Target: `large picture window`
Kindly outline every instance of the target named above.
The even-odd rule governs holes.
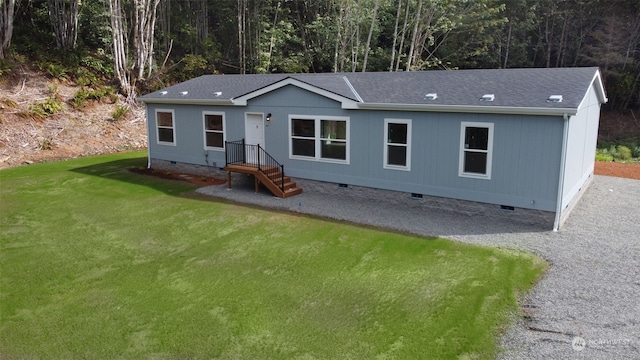
[[[290,116],[290,157],[295,158],[348,163],[349,159],[349,123],[348,118],[331,117],[327,116],[320,117],[310,116],[295,116]]]
[[[411,158],[411,120],[405,119],[385,119],[384,140],[384,168],[400,170],[410,170]]]
[[[173,110],[162,110],[158,109],[156,112],[157,138],[158,144],[175,145],[175,135],[174,114]]]
[[[463,122],[461,125],[461,138],[460,142],[461,146],[459,164],[459,175],[461,176],[485,179],[491,179],[492,152],[493,134],[493,123],[483,123]]]
[[[225,128],[224,113],[212,112],[203,112],[204,122],[204,133],[205,149],[220,150],[224,150],[224,145],[225,137],[224,130]]]

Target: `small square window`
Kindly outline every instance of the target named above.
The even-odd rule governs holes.
[[[461,126],[460,152],[459,165],[459,176],[489,180],[491,178],[492,156],[493,128],[493,123],[485,123],[463,122]]]
[[[224,113],[208,112],[203,112],[204,124],[204,133],[205,149],[218,150],[224,149],[225,135],[225,128]]]
[[[158,144],[169,145],[175,145],[175,135],[174,118],[174,114],[173,110],[159,110],[159,108],[156,112],[156,120],[157,140]]]
[[[384,138],[384,158],[383,167],[387,169],[410,171],[411,147],[411,120],[407,119],[385,119]]]

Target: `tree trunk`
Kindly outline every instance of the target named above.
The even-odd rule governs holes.
[[[240,74],[246,74],[245,40],[245,36],[246,18],[245,14],[246,0],[238,0],[238,16],[237,14],[238,22],[238,52],[239,70]]]
[[[365,52],[363,62],[362,72],[366,72],[366,70],[368,59],[368,55],[369,53],[371,40],[374,28],[375,23],[377,19],[377,13],[379,6],[379,0],[376,0],[374,7],[373,13],[372,17],[369,31],[365,48]]]
[[[407,5],[405,11],[405,16],[401,34],[401,40],[400,44],[398,48],[398,53],[395,66],[395,71],[399,71],[401,60],[401,56],[403,52],[405,39],[406,37],[406,32],[408,28],[408,24],[409,14],[410,5],[409,0],[407,0]]]
[[[414,26],[411,43],[406,65],[406,71],[410,71],[413,62],[414,52],[418,44],[419,37],[418,33],[419,33],[420,24],[421,20],[421,13],[423,2],[424,1],[420,0],[418,6],[417,14],[416,14]]]
[[[120,0],[109,0],[109,6],[111,22],[114,65],[114,71],[122,92],[130,100],[135,98],[135,91],[133,86],[131,83],[127,65],[128,53],[127,55],[128,42],[125,34],[125,27],[122,20],[123,18],[122,8]]]
[[[13,24],[15,4],[15,0],[3,0],[0,6],[0,59],[4,59],[6,52],[10,46],[13,30]]]
[[[49,15],[54,31],[57,46],[65,52],[72,49],[76,46],[78,30],[78,22],[79,0],[47,0]]]
[[[395,21],[394,28],[392,47],[392,51],[389,69],[389,71],[393,71],[394,69],[394,65],[396,54],[396,47],[398,35],[398,32],[399,20],[401,12],[402,4],[402,0],[398,0],[398,4]]]
[[[154,31],[158,4],[160,0],[133,0],[132,6],[132,29],[129,30],[123,22],[124,15],[121,0],[109,0],[112,28],[114,59],[114,69],[122,91],[130,102],[136,99],[136,82],[150,79],[153,72],[153,65]],[[133,35],[132,49],[134,56],[129,67],[128,49],[130,45],[126,37],[127,32]]]
[[[509,54],[510,50],[511,42],[512,31],[513,27],[513,23],[511,19],[509,19],[508,30],[506,46],[504,59],[503,68],[506,69],[508,65]]]

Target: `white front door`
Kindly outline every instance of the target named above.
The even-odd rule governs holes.
[[[263,114],[253,114],[247,113],[245,116],[245,143],[248,145],[259,145],[264,149],[264,125]],[[246,163],[252,163],[257,164],[258,160],[258,155],[256,147],[248,147],[246,154],[247,156]]]

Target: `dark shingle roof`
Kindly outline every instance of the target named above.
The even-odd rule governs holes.
[[[225,100],[229,102],[240,97],[251,97],[254,92],[258,95],[268,86],[277,86],[278,83],[293,80],[308,85],[308,88],[327,91],[339,98],[360,104],[383,105],[452,106],[495,107],[577,109],[599,71],[595,66],[584,68],[545,68],[458,70],[438,71],[299,74],[212,75],[205,75],[164,89],[164,95],[159,91],[141,97],[144,102],[158,102],[205,101]],[[562,95],[563,101],[558,103],[546,101],[552,95]],[[480,101],[483,94],[495,94],[495,101]],[[429,100],[424,97],[428,93],[437,93],[437,99]],[[602,90],[601,102],[607,101]],[[188,90],[186,96],[180,93]]]

